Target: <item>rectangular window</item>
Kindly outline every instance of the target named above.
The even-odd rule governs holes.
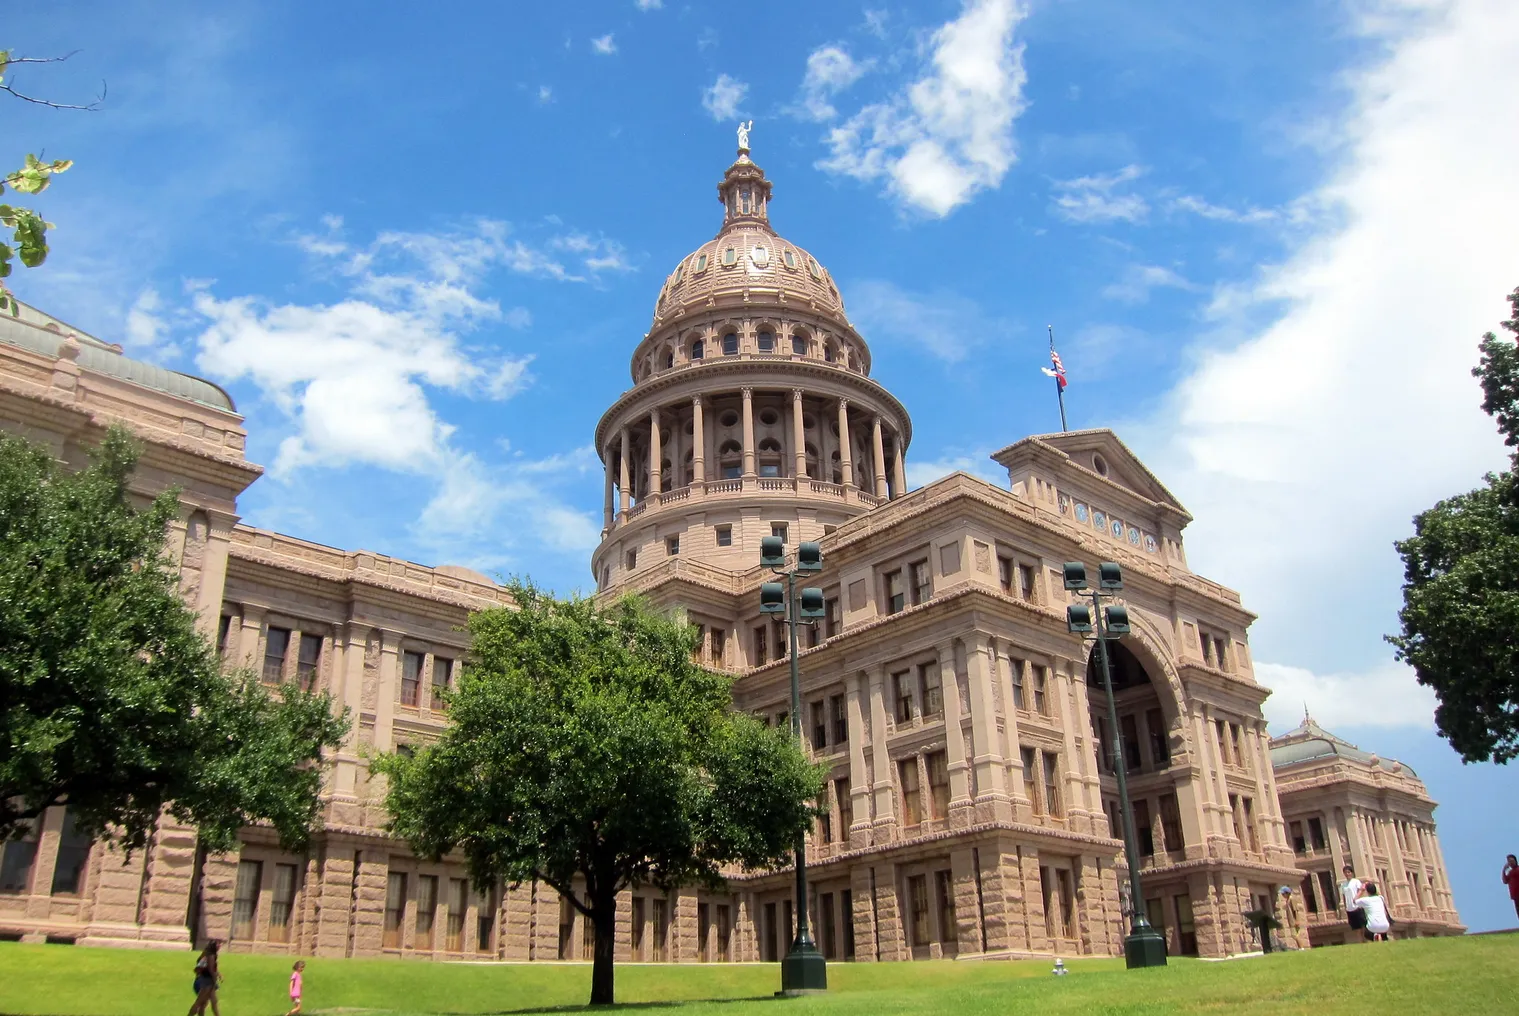
[[[1289,837],[1295,853],[1302,855],[1307,853],[1307,843],[1304,834],[1302,821],[1289,821]]]
[[[826,638],[832,638],[841,631],[841,624],[840,601],[835,597],[825,600],[825,607],[824,633]]]
[[[1316,852],[1327,848],[1327,843],[1321,818],[1316,817],[1309,817],[1308,822],[1309,843]]]
[[[845,696],[841,694],[835,694],[829,698],[829,706],[831,715],[833,744],[844,745],[848,740],[848,722]]]
[[[892,614],[903,610],[905,602],[902,584],[902,575],[900,570],[895,570],[885,574],[884,578],[885,594],[887,613]]]
[[[637,549],[627,550],[625,557],[625,570],[630,571],[636,570],[637,565]]]
[[[653,962],[664,962],[666,958],[666,952],[668,936],[668,900],[661,898],[657,898],[652,901],[653,929],[652,953],[651,958]]]
[[[1170,940],[1166,932],[1166,922],[1164,912],[1163,899],[1157,898],[1146,899],[1146,914],[1151,926],[1159,932],[1163,938]]]
[[[483,893],[477,890],[473,893],[476,912],[476,951],[482,953],[493,952],[493,937],[496,907],[495,886],[490,886]]]
[[[1051,817],[1059,817],[1063,814],[1058,786],[1058,755],[1051,752],[1043,752],[1043,772],[1046,808]]]
[[[1114,772],[1113,763],[1113,749],[1110,730],[1107,720],[1100,717],[1095,720],[1094,727],[1094,734],[1097,742],[1098,766],[1100,771],[1110,773]]]
[[[1042,803],[1036,789],[1039,776],[1036,770],[1038,763],[1038,753],[1032,748],[1024,747],[1020,751],[1023,776],[1023,786],[1024,792],[1030,803],[1032,810],[1035,815],[1043,814]]]
[[[1338,909],[1340,897],[1337,892],[1337,886],[1334,875],[1329,870],[1321,870],[1316,873],[1321,891],[1320,895],[1326,911]]]
[[[805,625],[807,648],[815,648],[821,643],[821,634],[819,626],[814,623]]]
[[[1027,710],[1025,691],[1025,679],[1024,675],[1025,661],[1015,658],[1009,658],[1009,664],[1011,675],[1012,697],[1014,706],[1019,710]]]
[[[816,799],[815,804],[819,811],[815,821],[815,835],[819,843],[828,844],[833,842],[833,831],[832,816],[827,789],[825,784],[824,792]]]
[[[895,721],[899,726],[909,724],[912,719],[912,690],[910,684],[910,673],[904,671],[892,675],[893,683],[895,704]]]
[[[421,950],[433,950],[435,920],[438,901],[438,877],[431,875],[422,875],[418,877],[416,922],[415,929],[414,948]]]
[[[926,947],[931,941],[929,924],[930,918],[930,907],[927,880],[925,875],[909,876],[908,882],[910,913],[911,947]]]
[[[698,940],[698,962],[710,962],[711,913],[711,909],[709,904],[705,902],[699,902],[697,908]]]
[[[931,598],[932,592],[930,572],[927,560],[914,562],[909,565],[909,571],[912,594],[912,603],[916,605],[925,602]]]
[[[1174,792],[1169,792],[1159,796],[1158,803],[1165,851],[1182,851],[1185,847],[1184,828],[1180,817],[1178,798]]]
[[[848,777],[834,780],[835,797],[837,801],[839,814],[839,837],[842,842],[848,844],[852,819],[852,801]]]
[[[844,959],[851,960],[855,958],[856,952],[853,919],[852,890],[846,889],[841,891],[840,898],[841,921]]]
[[[1304,876],[1300,888],[1307,914],[1314,915],[1320,913],[1320,908],[1315,887],[1314,877],[1310,874]]]
[[[297,679],[301,687],[307,691],[314,690],[317,683],[323,636],[303,631],[300,636],[297,665]]]
[[[731,920],[731,910],[729,904],[717,904],[716,933],[716,954],[719,962],[728,962],[730,958]]]
[[[1038,714],[1046,716],[1050,715],[1047,691],[1047,669],[1042,666],[1033,667],[1034,687],[1034,701],[1035,709]]]
[[[1034,567],[1030,565],[1018,565],[1019,579],[1019,596],[1026,602],[1033,603],[1037,601],[1035,580],[1036,576]]]
[[[822,893],[818,899],[818,928],[821,947],[825,959],[833,960],[837,958],[836,938],[833,920],[834,902],[834,897],[832,893]]]
[[[1253,798],[1243,796],[1242,801],[1244,822],[1248,840],[1248,847],[1251,851],[1260,852],[1260,845],[1257,830],[1253,804]]]
[[[1229,748],[1226,732],[1226,723],[1222,720],[1215,720],[1215,731],[1220,753],[1220,761],[1226,765],[1231,765],[1234,761],[1230,758],[1228,750]]]
[[[778,931],[777,924],[777,908],[775,903],[771,902],[765,904],[763,911],[764,919],[760,934],[761,941],[760,948],[762,961],[773,962],[777,960],[776,936]]]
[[[943,750],[926,754],[925,759],[933,813],[932,817],[939,819],[947,818],[950,790],[946,754]]]
[[[276,685],[282,682],[284,663],[288,651],[291,633],[289,629],[270,626],[267,632],[261,676],[263,683]]]
[[[1239,725],[1230,723],[1230,729],[1234,760],[1236,765],[1242,768],[1249,769],[1247,756],[1242,747],[1241,729]]]
[[[596,931],[594,923],[583,915],[577,915],[581,928],[581,959],[594,959],[596,939]]]
[[[775,726],[779,729],[789,729],[790,714],[786,710],[777,714]]]
[[[724,525],[715,527],[715,531],[716,545],[720,547],[729,547],[733,545],[732,529],[732,525]]]
[[[243,860],[239,862],[234,891],[233,919],[230,939],[247,940],[253,937],[257,913],[262,874],[262,863],[257,861]]]
[[[90,838],[78,830],[73,811],[65,810],[59,846],[57,853],[51,890],[53,895],[71,895],[79,893],[92,844]]]
[[[1000,585],[1003,591],[1011,595],[1014,591],[1013,578],[1015,570],[1014,563],[1011,558],[999,556],[998,561]]]
[[[634,897],[632,901],[632,913],[631,940],[632,958],[636,961],[641,961],[643,957],[643,949],[645,937],[646,913],[645,909],[646,903],[643,897]]]
[[[1076,935],[1074,916],[1074,874],[1069,870],[1061,868],[1055,870],[1058,892],[1060,923],[1064,938],[1074,939]]]
[[[917,757],[912,757],[900,762],[898,766],[903,803],[903,821],[905,826],[918,826],[921,822],[920,789]]]
[[[937,902],[939,909],[939,917],[941,941],[945,943],[955,943],[958,938],[958,933],[952,872],[948,870],[940,870],[935,873]]]
[[[1181,954],[1195,956],[1198,952],[1197,938],[1192,908],[1189,894],[1179,894],[1173,898],[1177,915],[1178,942]]]
[[[383,938],[384,948],[399,949],[402,944],[402,927],[405,906],[407,877],[404,873],[390,872],[388,876]]]
[[[1219,670],[1229,670],[1229,660],[1227,650],[1227,642],[1225,638],[1221,637],[1215,637],[1215,657]]]
[[[922,711],[925,718],[938,718],[943,714],[942,681],[940,666],[937,662],[918,666],[919,681],[922,693]]]
[[[1132,714],[1127,714],[1120,717],[1120,726],[1123,745],[1123,752],[1127,772],[1134,772],[1141,768],[1142,762],[1141,746],[1137,726],[1136,717]]]
[[[414,707],[418,705],[420,684],[424,661],[424,654],[410,651],[402,653],[401,705]]]
[[[1145,719],[1149,740],[1151,757],[1156,768],[1164,768],[1170,765],[1169,736],[1162,712],[1158,707],[1147,710]]]
[[[1152,857],[1155,852],[1155,846],[1149,806],[1149,802],[1145,799],[1137,799],[1132,801],[1132,806],[1137,846],[1141,857]]]
[[[290,939],[290,928],[297,881],[297,867],[291,864],[275,864],[274,868],[268,940],[272,942],[287,943]]]
[[[556,959],[563,961],[573,958],[571,954],[573,939],[573,930],[576,913],[568,898],[561,896],[560,900],[557,947]]]
[[[760,625],[753,628],[753,636],[755,660],[755,666],[764,666],[768,661],[768,646],[767,625]]]
[[[30,830],[23,839],[0,842],[0,893],[15,894],[25,894],[29,892],[32,871],[38,846],[39,834],[36,824],[32,822]]]
[[[788,525],[785,523],[772,522],[771,527],[771,536],[775,538],[779,538],[783,543],[786,542],[788,535]]]
[[[430,708],[436,711],[441,711],[447,708],[446,693],[451,689],[453,661],[447,658],[435,656],[433,660],[431,698]]]
[[[449,879],[448,908],[445,931],[445,949],[452,952],[461,952],[464,947],[464,929],[468,897],[467,882],[463,879]]]
[[[1234,835],[1242,847],[1248,845],[1242,822],[1242,815],[1238,795],[1232,793],[1227,796],[1231,813]]]
[[[828,725],[826,721],[825,704],[824,700],[818,699],[809,704],[812,727],[812,746],[815,751],[821,752],[827,745]]]
[[[680,551],[680,539],[678,536],[666,537],[665,543],[667,556],[677,556]]]
[[[231,637],[233,629],[233,618],[228,615],[222,615],[219,620],[217,646],[219,655],[224,658],[229,655],[231,647]]]

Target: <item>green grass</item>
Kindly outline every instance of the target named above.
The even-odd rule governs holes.
[[[618,1002],[678,1010],[678,1015],[767,1016],[814,1014],[1012,1014],[1148,1014],[1248,1012],[1266,1014],[1352,1013],[1379,1016],[1437,1013],[1441,1016],[1519,1012],[1519,934],[1358,945],[1217,963],[1174,958],[1167,968],[1128,972],[1118,960],[1076,960],[1066,978],[1051,976],[1049,961],[831,964],[828,995],[790,1000],[772,998],[780,977],[777,965],[619,965],[617,973]],[[586,965],[446,964],[420,961],[311,959],[306,969],[306,1012],[316,1014],[491,1014],[580,1008],[588,997],[590,970]],[[0,943],[0,1012],[28,1016],[179,1016],[191,1003],[192,954]],[[223,1016],[279,1016],[284,1010],[290,961],[280,956],[225,955],[221,999]]]

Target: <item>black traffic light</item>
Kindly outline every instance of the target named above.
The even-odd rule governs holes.
[[[1077,634],[1087,634],[1093,631],[1091,608],[1085,605],[1078,604],[1067,606],[1068,631]]]
[[[1082,590],[1087,588],[1086,573],[1085,565],[1081,562],[1067,562],[1063,564],[1064,588],[1068,590]]]
[[[784,613],[786,609],[785,600],[785,586],[778,582],[768,582],[762,584],[760,590],[761,612],[767,614],[777,614]]]
[[[1104,607],[1104,617],[1106,632],[1110,635],[1127,635],[1131,631],[1126,607],[1119,605],[1109,605]]]
[[[801,589],[799,614],[801,619],[819,619],[825,616],[824,596],[822,589],[815,587],[809,587]]]
[[[761,539],[761,566],[769,568],[785,568],[785,544],[783,538],[776,536],[768,536]]]

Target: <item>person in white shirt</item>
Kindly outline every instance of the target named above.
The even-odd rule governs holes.
[[[1365,914],[1366,929],[1373,941],[1386,941],[1391,925],[1385,900],[1380,894],[1375,883],[1366,883],[1364,891],[1356,901],[1355,906]]]
[[[1365,931],[1367,919],[1366,912],[1355,905],[1363,890],[1363,882],[1354,876],[1353,868],[1346,864],[1342,869],[1344,880],[1338,885],[1342,900],[1342,904],[1347,914],[1349,926],[1353,931]]]

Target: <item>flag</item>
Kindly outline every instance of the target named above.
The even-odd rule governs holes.
[[[1059,355],[1052,346],[1050,352],[1053,368],[1042,368],[1043,373],[1057,380],[1058,389],[1063,392],[1067,384],[1066,373]]]

